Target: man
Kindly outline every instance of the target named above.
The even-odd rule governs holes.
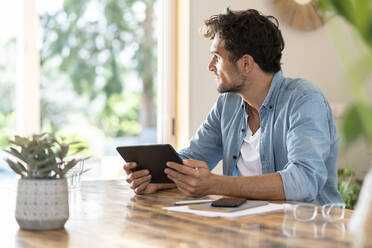
[[[276,19],[271,16],[265,16],[252,9],[244,11],[232,11],[227,8],[227,13],[213,16],[205,22],[205,37],[213,39],[211,47],[212,58],[209,65],[209,70],[215,73],[217,80],[217,89],[221,94],[205,121],[190,141],[190,146],[180,151],[180,156],[184,158],[183,165],[168,161],[165,172],[175,184],[167,185],[150,184],[151,175],[145,170],[132,173],[130,169],[135,167],[136,163],[128,163],[123,167],[128,175],[127,180],[137,194],[153,193],[160,189],[176,187],[185,195],[197,197],[210,194],[225,195],[254,199],[265,199],[292,200],[318,203],[343,202],[337,188],[337,165],[338,139],[331,110],[327,101],[319,89],[302,79],[285,78],[282,73],[280,63],[284,42]],[[223,162],[223,176],[215,175],[210,172],[222,158]]]

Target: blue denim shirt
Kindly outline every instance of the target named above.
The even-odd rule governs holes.
[[[261,124],[260,153],[263,174],[279,172],[283,183],[286,199],[322,204],[334,202],[342,202],[341,196],[337,189],[337,170],[338,138],[331,109],[327,101],[319,89],[303,79],[284,78],[282,72],[278,71],[274,76],[270,89],[259,111]],[[225,93],[220,95],[216,103],[208,115],[205,121],[192,138],[188,147],[179,151],[181,157],[205,161],[210,169],[214,168],[221,159],[223,160],[223,175],[238,176],[237,164],[247,127],[247,120],[248,116],[243,99],[236,93]]]

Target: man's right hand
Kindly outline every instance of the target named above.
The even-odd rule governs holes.
[[[136,163],[132,162],[129,163],[125,164],[123,167],[127,175],[126,181],[130,184],[130,188],[133,189],[136,194],[149,194],[154,193],[161,189],[174,188],[174,184],[154,184],[150,183],[151,179],[151,175],[150,175],[148,170],[131,171],[138,165]]]

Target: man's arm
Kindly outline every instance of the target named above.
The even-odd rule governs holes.
[[[293,107],[289,114],[289,128],[286,141],[288,155],[287,153],[288,163],[279,172],[282,178],[286,199],[291,200],[309,202],[313,202],[326,183],[328,177],[333,177],[337,175],[337,164],[327,164],[331,168],[327,168],[326,162],[330,154],[330,149],[332,144],[331,131],[326,104],[323,96],[318,93],[310,93],[300,97],[293,103]],[[331,156],[337,156],[337,152]]]
[[[193,136],[188,147],[183,149],[179,151],[179,155],[184,159],[191,159],[189,158],[205,161],[208,165],[210,169],[213,169],[222,158],[223,149],[221,127],[221,114],[226,96],[223,94],[218,97],[217,101],[209,113],[206,119]]]
[[[220,195],[226,195],[230,196],[254,199],[277,200],[285,200],[285,195],[282,180],[279,173],[268,174],[260,176],[244,177],[223,176],[211,174],[205,162],[196,160],[189,159],[183,161],[183,165],[171,162],[167,162],[167,166],[172,169],[166,169],[165,172],[171,180],[173,180],[181,192],[188,196],[198,197],[211,194]]]
[[[212,194],[225,195],[244,198],[263,200],[285,200],[285,196],[281,177],[279,173],[271,173],[273,174],[259,175],[261,176],[239,177],[227,176],[213,175],[212,184],[212,191],[216,191]],[[214,186],[217,189],[213,190]]]

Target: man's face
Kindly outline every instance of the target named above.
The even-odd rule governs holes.
[[[229,58],[229,53],[224,47],[224,42],[220,39],[219,35],[216,35],[211,45],[211,50],[212,58],[208,66],[209,70],[215,73],[217,82],[217,89],[219,93],[230,92],[240,92],[244,85],[246,78],[243,74],[239,69],[237,65],[232,63]]]

